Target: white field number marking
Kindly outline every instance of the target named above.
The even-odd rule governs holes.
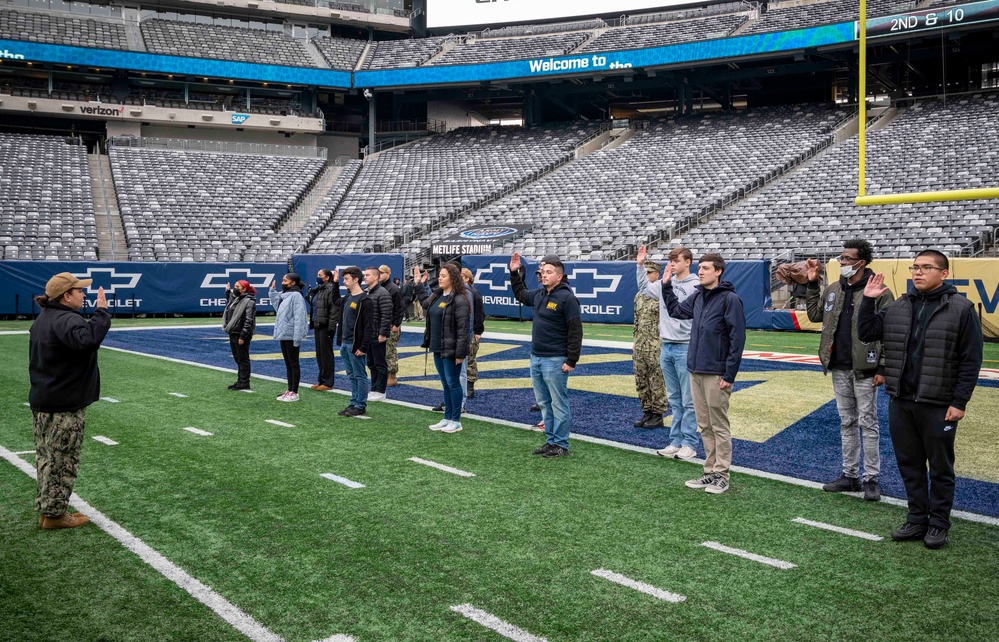
[[[882,537],[877,535],[820,522],[814,521],[799,517],[790,520],[793,522],[842,534],[872,541],[883,541]]]
[[[707,541],[702,543],[703,546],[729,554],[784,570],[794,569],[798,566],[792,563],[763,556],[739,549],[726,546],[716,542]]]
[[[474,477],[475,474],[448,466],[435,462],[415,457],[411,457],[409,460],[423,465],[431,467],[463,477]]]
[[[506,638],[518,642],[548,642],[545,638],[535,636],[487,612],[477,608],[470,604],[463,604],[449,607],[455,612],[492,630]]]
[[[685,596],[666,591],[645,583],[634,580],[620,574],[604,569],[591,570],[591,574],[608,580],[618,584],[641,592],[671,603],[679,603],[686,600]]]

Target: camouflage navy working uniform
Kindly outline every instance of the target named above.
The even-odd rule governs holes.
[[[660,416],[669,412],[668,396],[660,363],[661,349],[661,340],[659,332],[659,301],[640,293],[635,296],[634,307],[634,338],[633,359],[636,388],[642,409],[645,413]],[[648,261],[645,268],[659,268],[658,264]]]
[[[105,308],[96,308],[91,319],[87,322],[77,311],[50,300],[45,306],[29,330],[29,368],[30,382],[29,403],[33,416],[33,427],[36,450],[37,487],[35,507],[42,516],[56,518],[66,513],[77,475],[84,430],[86,407],[100,398],[100,376],[98,366],[98,350],[110,328],[111,316]]]

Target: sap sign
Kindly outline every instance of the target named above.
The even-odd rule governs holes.
[[[246,114],[235,114],[235,113],[231,115],[231,120],[232,124],[237,125],[243,124],[250,116]]]
[[[565,269],[569,284],[580,303],[583,320],[587,322],[616,323],[634,323],[634,299],[638,291],[636,265],[632,262],[566,262]],[[531,309],[518,303],[513,296],[508,267],[509,256],[464,256],[461,263],[473,273],[475,286],[483,297],[484,309],[488,316],[530,319]],[[769,265],[768,261],[732,261],[727,264],[724,279],[732,282],[744,304],[749,327],[761,327],[770,320],[763,320],[763,310],[771,305]],[[527,269],[526,277],[528,289],[540,287],[535,271],[538,264],[522,260]]]
[[[80,278],[94,280],[86,292],[85,310],[95,306],[98,289],[103,286],[111,309],[121,314],[159,314],[166,313],[191,314],[220,312],[224,309],[226,285],[247,279],[257,290],[258,311],[272,311],[267,295],[267,286],[287,272],[287,265],[282,263],[166,263],[110,262],[105,263],[5,261],[0,263],[0,277],[6,285],[6,292],[0,298],[0,314],[31,314],[33,297],[42,294],[47,280],[56,273],[69,272]]]

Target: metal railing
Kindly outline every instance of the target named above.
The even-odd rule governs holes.
[[[118,136],[108,139],[109,147],[138,148],[224,153],[282,156],[292,156],[327,159],[328,150],[324,147],[313,147],[241,142],[161,138],[149,137]]]

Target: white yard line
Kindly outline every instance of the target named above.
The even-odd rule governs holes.
[[[188,395],[176,392],[170,392],[169,395],[172,396],[179,398],[188,398]]]
[[[675,603],[680,603],[687,599],[685,596],[663,590],[651,585],[637,581],[615,572],[604,569],[591,570],[591,574],[608,580],[615,583],[638,591],[668,602]]]
[[[21,456],[30,454],[34,454],[37,452],[34,450],[30,450],[26,451],[21,451],[15,452],[12,454],[19,456]]]
[[[278,426],[283,427],[290,428],[294,428],[296,425],[272,419],[266,419],[265,422]]]
[[[341,484],[350,488],[356,489],[365,488],[363,484],[329,473],[324,473],[320,475],[322,477]]]
[[[767,479],[817,490],[821,489],[822,483],[734,465],[730,471],[759,478]],[[223,367],[158,355],[112,347],[104,346],[103,349],[154,359],[229,373],[236,373],[236,369]],[[656,450],[585,435],[573,434],[569,439],[655,456]],[[950,516],[968,521],[999,527],[999,518],[960,510],[953,510]],[[534,426],[486,416],[464,413],[462,417],[525,430],[534,431]],[[389,399],[385,401],[399,406],[428,411],[427,405]],[[907,507],[907,502],[901,499],[883,496],[881,502],[900,507]],[[523,341],[527,338],[523,335],[503,335],[496,333],[487,333],[486,338],[508,338]],[[250,376],[257,379],[285,383],[285,378],[254,374]],[[703,460],[697,459],[684,460],[691,464],[703,464]],[[631,347],[629,343],[617,342],[619,347]],[[347,391],[334,390],[339,394],[350,395]],[[843,493],[860,498],[862,494]],[[240,392],[252,393],[252,390],[244,390]],[[411,328],[406,331],[416,331]]]
[[[89,517],[91,522],[114,538],[150,566],[213,611],[234,628],[254,642],[282,642],[282,639],[210,588],[189,574],[138,538],[94,508],[74,493],[70,499],[70,504],[80,512]],[[0,446],[0,455],[31,478],[36,478],[35,469],[8,450]]]
[[[182,429],[184,430],[200,436],[211,436],[214,434],[194,427],[186,427]]]
[[[114,398],[110,397],[101,397],[100,399],[109,403],[120,403],[120,401]]]
[[[518,642],[548,642],[545,638],[535,636],[487,612],[477,608],[470,604],[463,604],[450,607],[451,610],[483,626],[492,630],[506,638]]]
[[[841,527],[821,522],[814,521],[799,517],[790,520],[793,522],[841,534],[855,537],[872,541],[882,541],[883,537],[869,533]]]
[[[92,437],[95,441],[97,441],[106,445],[112,446],[119,445],[117,442],[105,436],[100,435],[96,435]]]
[[[448,466],[435,462],[415,457],[411,457],[409,460],[420,464],[438,469],[442,471],[465,477],[475,477],[475,474]]]
[[[751,553],[747,551],[726,546],[716,542],[707,541],[702,543],[703,546],[729,554],[784,570],[788,570],[798,567],[795,564],[788,562]]]

